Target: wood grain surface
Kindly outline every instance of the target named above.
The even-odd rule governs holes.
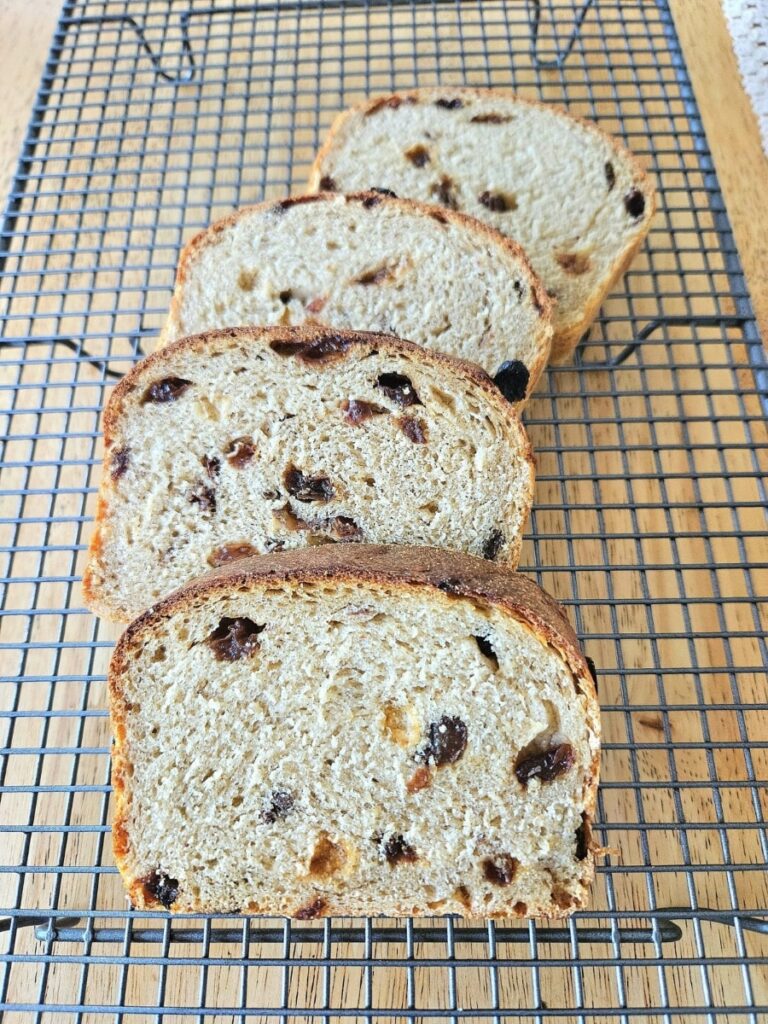
[[[539,455],[536,552],[528,539],[522,565],[545,565],[544,585],[564,600],[577,591],[585,604],[570,611],[599,666],[606,752],[601,813],[620,870],[599,876],[594,907],[630,911],[683,905],[768,906],[768,886],[755,822],[760,814],[749,779],[768,775],[766,750],[741,751],[744,740],[766,739],[765,721],[749,710],[740,718],[733,704],[764,701],[757,628],[765,625],[747,598],[741,562],[766,563],[763,512],[752,447],[766,440],[765,426],[755,394],[734,395],[729,364],[745,360],[740,334],[713,328],[707,350],[714,370],[703,370],[688,329],[671,329],[682,395],[669,390],[669,349],[651,339],[644,357],[656,370],[622,370],[620,398],[602,393],[599,374],[561,372],[552,378],[560,420],[553,422],[551,400],[538,395],[530,407],[531,436]],[[21,1002],[109,1004],[120,998],[135,1006],[196,1007],[279,1006],[286,991],[291,1006],[360,1008],[369,989],[372,1005],[389,1009],[393,1023],[406,1005],[408,972],[398,966],[365,967],[366,943],[333,944],[332,956],[360,961],[344,967],[312,966],[323,950],[319,944],[294,945],[295,966],[282,968],[280,943],[258,943],[260,921],[241,942],[203,942],[207,966],[175,964],[173,960],[201,955],[200,943],[139,943],[115,939],[90,950],[117,961],[43,963],[31,929],[14,935],[14,952],[31,956],[9,970],[9,997]],[[574,1007],[733,1006],[768,1003],[768,977],[753,969],[748,993],[738,956],[768,957],[768,938],[686,921],[681,942],[667,948],[615,938],[613,946],[582,943],[579,954],[586,967],[574,970],[571,941],[541,946],[535,963],[526,944],[497,950],[506,963],[494,973],[483,962],[486,944],[458,944],[451,962],[444,944],[415,945],[411,979],[417,1006],[443,1008],[452,983],[457,1007],[489,1009],[495,985],[502,1006]],[[59,676],[55,688],[24,686],[22,711],[61,710],[61,718],[19,718],[12,732],[12,746],[24,752],[10,758],[6,785],[63,783],[61,793],[12,793],[0,806],[2,821],[104,823],[101,832],[9,834],[2,862],[110,866],[104,718],[78,715],[104,707],[103,683],[92,684],[84,705],[82,674],[105,674],[107,645],[87,648],[32,647],[19,652],[18,673]],[[20,432],[33,423],[49,436],[31,446],[23,435],[8,448],[12,460],[34,457],[36,469],[8,468],[4,486],[36,490],[19,500],[17,514],[31,517],[16,535],[0,526],[0,543],[18,545],[5,607],[11,611],[81,604],[76,583],[84,558],[72,549],[88,535],[76,517],[92,515],[95,500],[78,492],[98,482],[98,467],[89,467],[101,389],[87,381],[68,391],[65,367],[52,368],[51,409],[40,409],[44,367],[28,366],[16,404]],[[768,172],[751,109],[741,88],[718,0],[670,0],[764,339],[768,336],[766,260]],[[58,14],[54,0],[0,0],[0,189],[10,182]],[[119,912],[126,904],[116,875],[84,873],[27,875],[23,885],[23,907],[97,906]],[[682,230],[692,210],[668,210],[651,274],[645,252],[633,267],[632,288],[640,295],[653,292],[664,274],[695,275],[697,252],[667,253],[672,229]],[[63,624],[55,614],[32,623],[32,640],[57,638],[60,626],[68,644],[110,641],[116,631],[74,614]],[[3,641],[28,641],[23,615],[4,624]],[[18,878],[0,875],[0,906],[14,905]],[[567,567],[575,549],[579,563],[593,567],[575,584]],[[167,967],[118,960],[128,950],[133,958],[165,955]],[[702,215],[699,226],[711,251],[718,247],[711,219]],[[375,947],[384,959],[407,955],[401,941]],[[45,536],[45,556],[35,517],[61,516]],[[73,764],[68,745],[103,751]],[[702,954],[717,960],[706,972],[685,962]],[[253,958],[246,974],[226,961],[242,954]],[[83,943],[62,943],[55,952],[81,956]],[[172,247],[177,237],[167,224],[156,237]],[[751,577],[768,592],[768,572],[757,567]],[[652,300],[640,298],[635,312],[654,316]],[[739,672],[738,701],[726,670],[728,663]],[[139,271],[127,271],[122,283],[144,285]],[[722,869],[727,856],[745,869],[732,875]],[[670,787],[671,764],[688,788]],[[665,313],[686,311],[679,294]],[[13,372],[0,365],[0,380],[15,383]],[[33,1019],[22,1013],[6,1018],[14,1024]],[[574,67],[568,83],[578,87],[580,70]],[[611,102],[607,82],[595,94]],[[583,379],[591,390],[587,400],[578,393]],[[614,953],[634,962],[616,968]],[[706,295],[699,297],[699,311],[710,312]],[[721,789],[706,783],[715,776],[727,784]],[[648,863],[662,867],[649,882]],[[37,759],[41,746],[59,751]],[[73,783],[93,790],[65,792]],[[620,297],[608,309],[622,313]]]

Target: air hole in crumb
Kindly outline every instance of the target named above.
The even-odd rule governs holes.
[[[493,666],[496,671],[499,666],[498,658],[490,641],[487,637],[477,635],[473,635],[479,649],[483,656],[489,660]]]

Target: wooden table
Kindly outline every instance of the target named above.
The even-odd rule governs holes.
[[[768,338],[768,282],[763,268],[768,264],[768,171],[753,114],[740,84],[728,35],[717,0],[670,0],[704,120],[763,338]],[[59,10],[58,0],[0,0],[0,191],[7,191]],[[718,970],[715,998],[720,1002],[739,1004],[744,998],[738,968]],[[256,1000],[279,999],[280,970],[259,967],[251,975]],[[362,971],[334,975],[334,999],[343,999],[346,1006],[356,1006],[361,996]],[[222,1004],[237,1002],[237,971],[224,968],[210,972],[209,992],[218,991]],[[133,1002],[151,1002],[153,989],[143,994],[143,987],[156,984],[157,969],[149,966],[144,974],[131,970],[126,997]],[[169,988],[171,997],[194,1005],[197,973],[192,967],[186,975],[176,970]],[[655,992],[645,989],[650,973],[627,974],[628,999],[631,1005],[654,1005]],[[73,976],[56,967],[51,974],[53,998],[66,1002],[78,998]],[[87,1002],[114,999],[114,974],[92,974]],[[670,979],[670,1003],[686,1005],[698,996],[686,991],[690,977],[683,971]],[[316,995],[320,972],[292,984],[292,1000],[307,1003]],[[658,896],[663,905],[688,900],[672,876],[661,876]],[[696,854],[705,864],[720,857],[718,851],[707,848],[708,835],[689,837]],[[642,611],[627,610],[621,628],[641,636],[644,622]],[[695,724],[675,718],[674,739],[700,739]],[[650,741],[661,727],[658,721],[639,716],[636,735]],[[662,562],[670,555],[664,540],[649,541],[644,551],[651,560]],[[637,504],[659,502],[649,483],[646,495],[641,474],[631,495]],[[644,893],[633,893],[630,881],[620,895],[622,907],[645,906]],[[444,980],[431,981],[425,972],[417,986],[422,1004],[429,1003],[431,985],[443,985]],[[605,1001],[612,999],[610,967],[596,968]],[[659,820],[674,821],[674,814],[660,792],[654,810]],[[103,884],[112,905],[119,905],[119,886],[114,876],[107,876]],[[704,605],[698,624],[702,630],[717,626],[716,612]],[[532,999],[526,984],[518,992],[508,991],[501,996],[511,1004]],[[620,541],[612,556],[633,559],[633,541]],[[602,498],[620,505],[628,496],[618,482],[613,495],[603,489]],[[764,523],[759,509],[753,509],[753,519],[741,519],[743,528],[755,531]],[[689,811],[707,822],[711,819],[705,796]],[[674,951],[678,956],[696,956],[696,945],[690,937]],[[739,739],[731,722],[723,715],[721,738]],[[27,985],[34,991],[41,966],[33,963],[27,971]],[[632,416],[642,415],[644,404],[637,398],[622,407]],[[378,991],[390,984],[382,974],[376,982],[377,1000],[387,1006],[387,996]],[[704,424],[692,426],[690,438],[710,439]],[[660,838],[657,856],[667,864],[675,854],[664,847]],[[646,664],[647,649],[638,641],[636,665]],[[711,876],[712,891],[699,896],[717,902],[716,875]],[[679,552],[694,551],[695,539],[680,541]],[[610,426],[602,425],[594,433],[596,443],[609,434]],[[478,992],[487,986],[487,978],[477,966]],[[731,628],[749,630],[751,622],[747,619],[732,622]],[[647,755],[649,777],[654,777],[654,758],[664,754]],[[689,523],[681,522],[681,529],[695,529],[698,521],[692,512]],[[698,580],[691,574],[688,593],[697,594]],[[729,807],[733,821],[744,820],[738,807]],[[766,880],[752,877],[751,882],[764,893]],[[760,699],[760,680],[756,679],[752,700]],[[199,946],[190,946],[179,954],[194,956]],[[23,999],[23,983],[17,979],[16,998]],[[755,1000],[768,1002],[768,992],[756,992]],[[562,986],[571,985],[567,969],[562,971]],[[81,811],[85,822],[93,808],[86,804]],[[44,860],[47,848],[42,840],[37,853]],[[601,693],[606,704],[610,704],[611,688]],[[707,411],[703,400],[700,408],[688,410],[693,414]],[[710,595],[705,583],[701,584],[701,597]],[[716,945],[708,946],[710,956],[719,953]],[[16,731],[16,743],[23,737],[23,726]],[[732,947],[724,946],[723,955],[733,955]],[[31,940],[27,952],[40,951]],[[596,582],[593,597],[603,597]],[[84,878],[82,900],[88,902]],[[660,765],[657,777],[664,778],[664,766]],[[610,736],[610,716],[606,716],[606,728]],[[590,475],[585,456],[585,479]],[[147,946],[144,956],[157,951]],[[545,487],[539,497],[546,502]]]

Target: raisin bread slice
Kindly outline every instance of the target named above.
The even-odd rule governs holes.
[[[315,322],[337,328],[386,332],[478,363],[494,375],[504,362],[513,362],[515,373],[510,398],[523,399],[531,392],[548,360],[552,329],[550,303],[520,248],[494,230],[462,215],[375,193],[346,196],[330,195],[297,197],[240,210],[192,239],[181,255],[169,317],[162,336],[163,343],[213,328],[243,324],[293,325]]]
[[[285,914],[302,920],[329,915],[565,916],[587,902],[595,851],[591,838],[599,765],[599,711],[590,670],[562,610],[529,579],[469,556],[437,550],[364,545],[284,552],[239,562],[193,581],[136,620],[119,641],[110,666],[109,688],[113,729],[114,849],[118,866],[135,907],[180,912]]]
[[[461,210],[514,238],[526,251],[535,270],[555,302],[552,362],[567,358],[596,315],[603,300],[627,268],[648,231],[655,206],[654,187],[634,156],[594,124],[567,114],[564,110],[493,90],[447,87],[372,98],[339,116],[315,162],[310,181],[310,189],[349,191],[376,186],[394,190],[397,194]]]
[[[430,545],[469,551],[516,566],[532,498],[534,474],[530,445],[516,412],[481,368],[391,337],[305,328],[234,328],[181,340],[138,363],[114,390],[104,414],[105,456],[96,527],[83,588],[89,607],[110,618],[129,619],[189,579],[222,562],[275,549],[356,540]]]

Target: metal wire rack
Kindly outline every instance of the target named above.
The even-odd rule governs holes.
[[[768,880],[765,598],[768,371],[702,127],[666,1],[299,0],[210,5],[198,0],[67,0],[50,50],[0,235],[0,382],[4,438],[0,540],[4,569],[0,631],[0,1003],[10,1021],[211,1019],[587,1021],[759,1021],[768,1015]],[[615,853],[600,867],[592,907],[566,924],[333,920],[307,926],[262,918],[171,918],[128,909],[109,852],[109,733],[104,700],[105,665],[115,634],[82,610],[79,583],[100,458],[99,413],[110,386],[152,342],[168,304],[178,248],[193,231],[240,204],[301,189],[312,154],[336,110],[370,92],[430,83],[465,83],[513,88],[596,119],[642,155],[660,185],[660,207],[648,244],[602,312],[574,365],[551,369],[526,418],[539,460],[537,503],[521,564],[566,605],[598,667],[605,741],[598,835]]]

